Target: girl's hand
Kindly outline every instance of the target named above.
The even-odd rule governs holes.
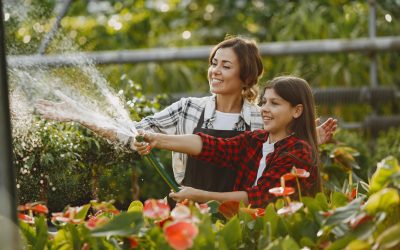
[[[195,188],[182,186],[179,192],[175,193],[170,193],[169,196],[171,198],[178,202],[180,202],[186,199],[191,200],[197,202],[201,202],[201,198],[200,198],[203,191]]]
[[[332,139],[333,134],[336,130],[337,126],[337,120],[332,118],[328,118],[324,123],[317,127],[317,141],[318,145],[320,145],[326,143]],[[316,121],[318,125],[319,119],[319,118]]]

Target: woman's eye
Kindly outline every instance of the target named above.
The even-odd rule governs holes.
[[[231,69],[230,68],[229,66],[223,66],[223,68],[227,69]]]

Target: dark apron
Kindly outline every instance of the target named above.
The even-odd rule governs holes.
[[[234,169],[221,167],[217,165],[199,160],[188,155],[185,174],[182,184],[185,186],[189,186],[191,187],[208,191],[221,192],[226,192],[233,191],[233,187],[236,179],[237,173]],[[230,138],[241,134],[245,131],[224,130],[220,130],[208,129],[202,128],[204,120],[204,109],[196,128],[194,129],[193,134],[200,132],[213,136],[220,138]],[[246,130],[250,130],[250,126],[246,125]]]

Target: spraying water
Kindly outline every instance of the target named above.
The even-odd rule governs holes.
[[[9,76],[11,92],[10,98],[11,106],[12,120],[14,131],[19,137],[25,137],[24,133],[28,133],[29,124],[35,111],[34,107],[36,102],[41,99],[51,100],[55,102],[65,101],[68,105],[76,106],[77,110],[67,109],[61,109],[57,110],[60,117],[73,117],[72,121],[84,122],[89,121],[97,128],[113,130],[116,134],[117,139],[121,142],[126,142],[129,137],[134,136],[136,132],[128,113],[123,104],[123,100],[114,93],[105,79],[95,67],[88,59],[78,55],[75,59],[76,67],[68,68],[50,68],[39,66],[24,68],[9,68]],[[64,53],[76,50],[76,45],[65,36],[58,35],[53,50],[57,50],[57,53]],[[18,53],[20,50],[11,46],[8,51]],[[17,15],[13,12],[5,13],[10,16]],[[23,7],[26,13],[30,8]],[[73,115],[74,111],[79,111]],[[15,20],[20,21],[19,17]]]

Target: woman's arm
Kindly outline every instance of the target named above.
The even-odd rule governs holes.
[[[215,200],[221,202],[230,201],[228,200],[242,201],[246,205],[248,205],[248,194],[244,191],[221,192],[214,192],[206,191],[189,187],[183,187],[179,192],[175,193],[170,193],[168,196],[179,202],[185,199],[188,199],[196,202],[203,203],[207,202],[211,200]]]
[[[147,143],[138,142],[134,141],[132,146],[139,154],[144,155],[148,154],[151,148],[157,148],[170,150],[172,151],[184,153],[195,156],[200,154],[202,149],[202,141],[200,136],[196,135],[169,135],[157,133],[144,133],[143,136],[146,142]]]

